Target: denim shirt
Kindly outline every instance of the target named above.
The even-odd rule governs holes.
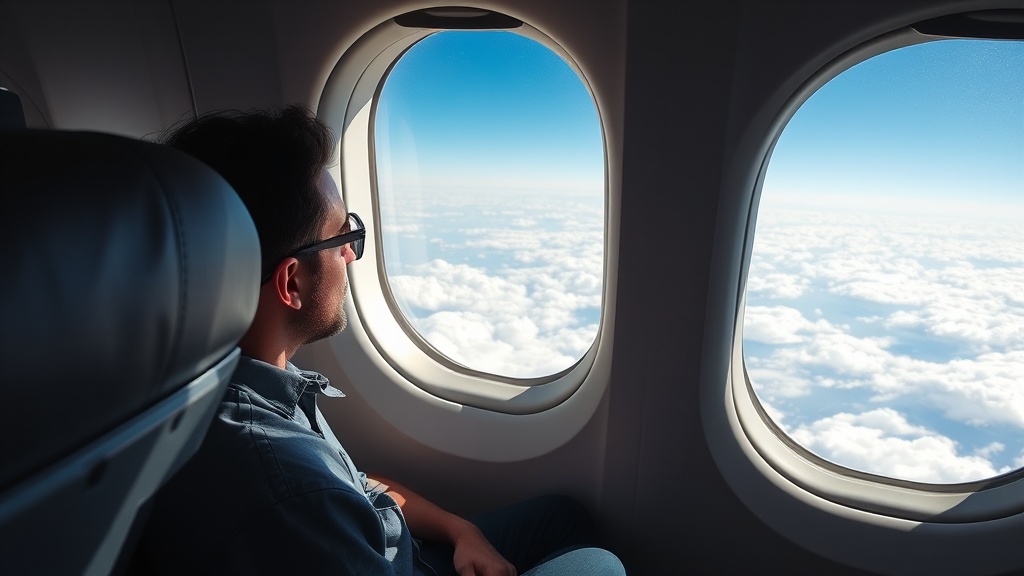
[[[140,543],[137,566],[153,574],[294,574],[403,575],[434,574],[419,558],[418,546],[411,537],[398,505],[357,470],[316,406],[317,396],[344,396],[320,374],[299,370],[289,363],[287,371],[253,359],[242,357],[210,428],[198,452],[155,498],[152,512]]]

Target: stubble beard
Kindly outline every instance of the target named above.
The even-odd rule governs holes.
[[[305,313],[301,311],[295,322],[300,333],[307,335],[302,344],[308,344],[331,337],[343,331],[347,326],[347,315],[344,307],[347,293],[347,281],[340,286],[341,297],[336,310],[325,309],[314,306],[305,308]],[[314,277],[312,288],[312,294],[323,294],[333,289],[337,289],[330,286],[325,286],[318,278]]]

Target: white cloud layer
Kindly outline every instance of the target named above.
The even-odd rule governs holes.
[[[841,465],[898,478],[930,482],[959,482],[985,478],[1024,466],[1024,239],[1024,228],[1000,222],[969,224],[893,217],[772,211],[762,207],[748,279],[744,322],[745,362],[753,386],[771,416],[805,447]],[[402,253],[401,272],[389,276],[391,287],[411,323],[430,344],[455,361],[477,370],[516,377],[543,376],[571,367],[594,343],[603,279],[603,213],[598,205],[522,197],[515,208],[498,208],[491,198],[424,199],[393,215],[391,234],[418,244]]]
[[[538,273],[532,284],[527,285],[488,275],[476,268],[436,260],[428,264],[413,267],[413,274],[391,278],[392,289],[406,308],[425,311],[409,318],[423,338],[441,352],[455,361],[478,370],[515,377],[542,376],[558,372],[570,366],[585,354],[594,341],[597,324],[580,325],[575,315],[577,310],[594,304],[592,296],[567,291],[565,286],[572,283],[572,274],[567,282]]]
[[[963,454],[954,440],[925,428],[910,424],[902,414],[889,408],[882,408],[858,414],[840,413],[797,428],[789,432],[791,437],[806,448],[829,460],[854,469],[902,479],[934,483],[956,483],[991,477],[1008,470],[997,470],[986,457],[1001,451],[1001,445],[994,443],[979,450],[974,454]]]
[[[969,223],[859,214],[817,214],[761,208],[750,270],[744,323],[745,363],[757,395],[775,411],[785,415],[791,435],[807,448],[842,465],[899,478],[935,482],[956,482],[989,477],[1024,464],[1024,243],[1024,228],[1003,221]],[[914,419],[926,418],[933,430],[910,423],[897,406],[913,407]],[[1003,431],[998,441],[991,440],[995,430]]]
[[[391,288],[410,323],[429,344],[456,362],[473,369],[505,376],[528,378],[549,375],[573,366],[595,342],[603,285],[603,210],[590,203],[567,197],[517,197],[515,202],[505,202],[481,195],[431,198],[430,210],[393,214],[395,225],[387,230],[393,241],[414,240],[417,250],[393,251],[391,258],[401,255],[400,272],[389,275]],[[388,264],[387,236],[384,262]]]

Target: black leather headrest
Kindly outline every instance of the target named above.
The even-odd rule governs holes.
[[[2,370],[0,397],[6,409],[0,425],[0,488],[13,483],[98,436],[202,373],[234,348],[254,317],[258,295],[260,259],[258,234],[243,204],[225,180],[201,162],[168,147],[111,135],[81,132],[19,130],[0,132],[0,188],[3,277],[0,290]]]

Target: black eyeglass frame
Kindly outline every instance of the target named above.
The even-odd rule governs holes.
[[[346,244],[352,244],[352,249],[355,255],[355,260],[359,260],[364,252],[366,231],[364,223],[356,213],[349,211],[348,222],[353,225],[353,229],[349,231],[318,242],[301,247],[287,255],[283,258],[296,257],[342,246]],[[261,284],[267,282],[273,274],[273,270],[261,280]]]

